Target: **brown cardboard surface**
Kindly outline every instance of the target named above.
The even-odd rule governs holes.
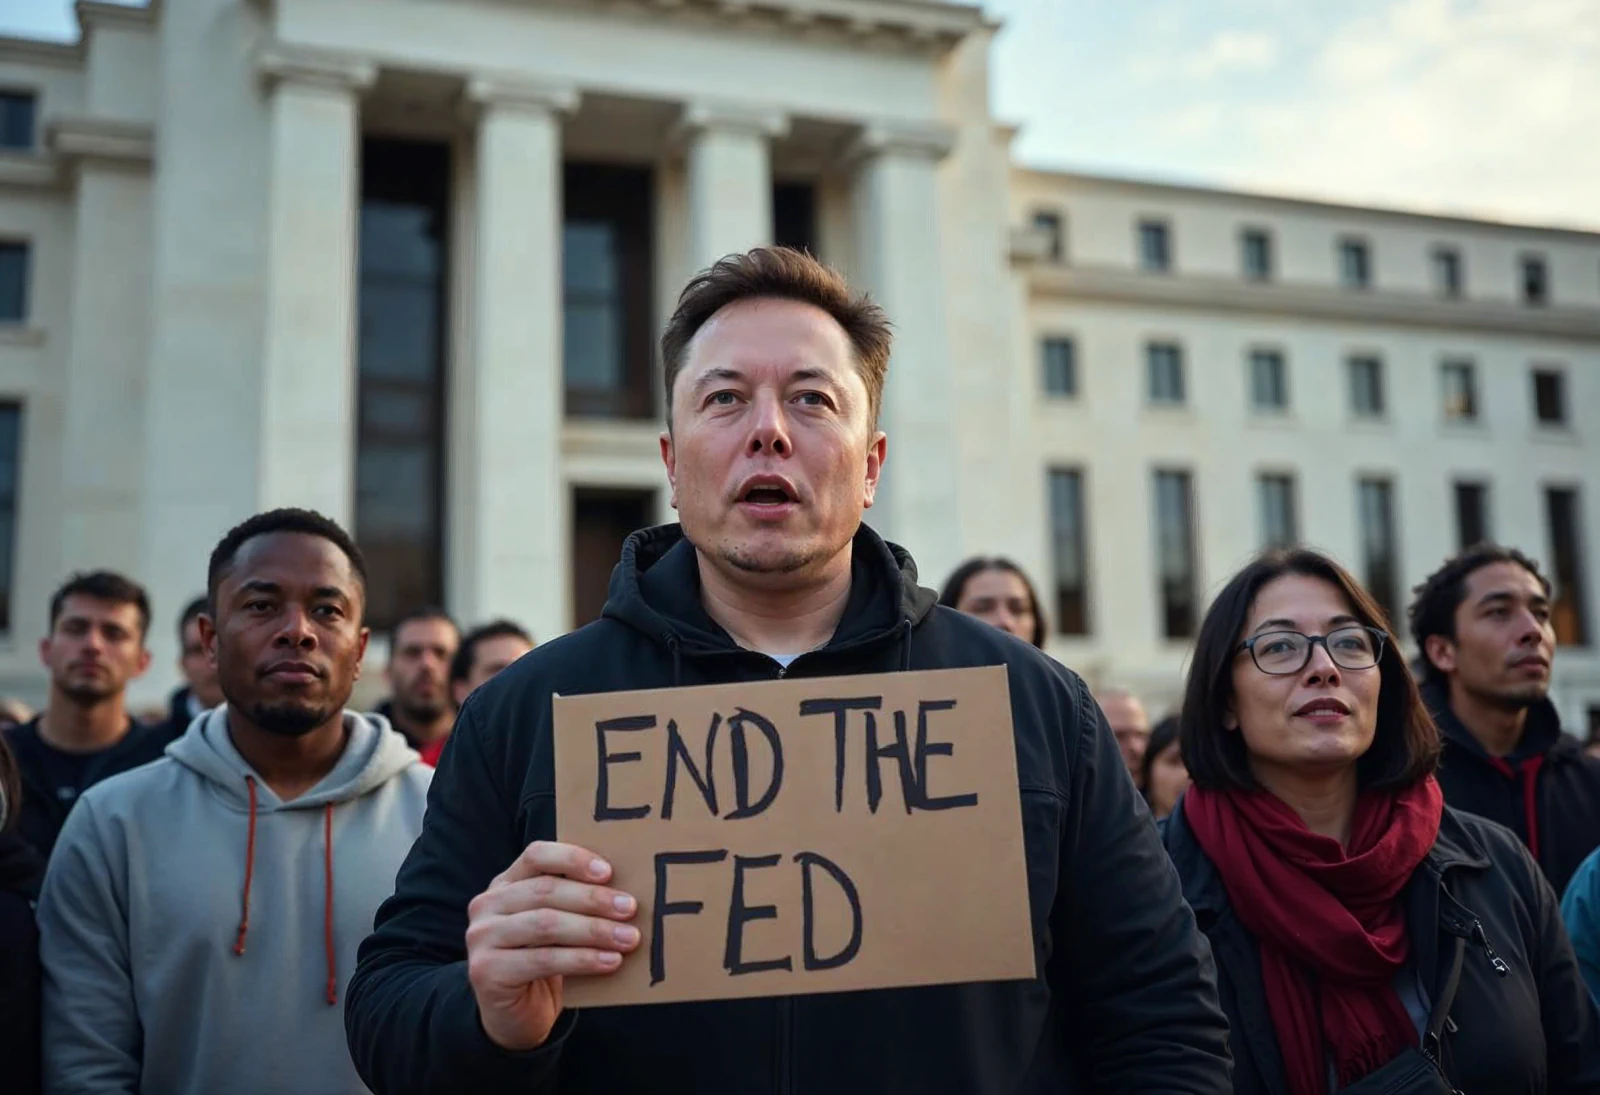
[[[1033,978],[1035,969],[1013,731],[1004,666],[557,697],[554,701],[558,839],[593,850],[614,865],[613,885],[636,896],[642,943],[611,976],[567,978],[564,1002],[579,1007],[829,992],[883,987]],[[839,764],[839,718],[827,701],[855,701],[843,716],[843,768]],[[774,739],[781,747],[781,778],[774,787]],[[876,738],[877,761],[868,764],[869,732]],[[859,931],[845,883],[857,896]],[[736,897],[745,915],[731,916]]]

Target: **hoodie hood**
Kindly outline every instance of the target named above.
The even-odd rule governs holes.
[[[1520,763],[1539,756],[1547,764],[1563,763],[1581,756],[1581,747],[1576,740],[1562,731],[1558,712],[1553,702],[1546,698],[1530,706],[1522,739],[1507,760]],[[1430,682],[1420,687],[1423,699],[1448,745],[1502,772],[1508,766],[1498,758],[1493,758],[1454,713],[1450,706],[1446,687],[1436,682]]]
[[[677,523],[638,531],[628,537],[611,579],[603,616],[619,621],[685,657],[698,657],[743,652],[724,629],[713,621],[703,607],[696,551]],[[863,523],[852,540],[852,587],[844,614],[827,648],[841,649],[901,638],[909,644],[909,631],[924,620],[938,600],[935,593],[918,585],[916,565],[905,549],[885,541]]]
[[[346,748],[332,770],[309,791],[284,804],[258,776],[234,746],[227,728],[227,704],[196,716],[187,732],[167,746],[167,755],[214,786],[223,799],[241,811],[251,810],[251,784],[255,785],[259,810],[312,810],[355,800],[382,786],[421,759],[383,716],[345,711],[343,717],[349,736]]]

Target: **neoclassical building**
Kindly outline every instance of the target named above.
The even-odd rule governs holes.
[[[155,0],[145,9],[79,2],[75,44],[0,39],[0,688],[36,698],[42,685],[34,651],[50,589],[70,569],[108,564],[147,582],[158,614],[145,698],[171,685],[177,610],[202,587],[208,551],[229,524],[270,505],[310,505],[351,525],[371,559],[376,624],[419,602],[441,602],[465,621],[509,614],[548,638],[596,614],[623,535],[670,516],[657,448],[662,412],[654,341],[684,281],[719,256],[771,240],[809,248],[879,297],[898,326],[884,415],[891,451],[875,525],[910,548],[933,585],[969,552],[1010,554],[1038,579],[1058,654],[1096,680],[1124,680],[1162,703],[1174,697],[1205,594],[1262,543],[1301,539],[1337,551],[1392,603],[1471,533],[1518,541],[1562,578],[1559,700],[1575,729],[1600,716],[1600,575],[1600,236],[1033,170],[1017,164],[987,95],[994,25],[975,7],[936,0]]]

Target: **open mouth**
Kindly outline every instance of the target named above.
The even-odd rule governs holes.
[[[1350,714],[1349,708],[1343,702],[1330,698],[1322,698],[1310,702],[1304,705],[1296,711],[1296,716],[1309,717],[1330,717],[1345,716]]]
[[[775,477],[758,477],[746,482],[738,497],[741,502],[757,506],[779,506],[799,501],[797,494],[792,486],[782,479]]]

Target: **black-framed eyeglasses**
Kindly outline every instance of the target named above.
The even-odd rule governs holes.
[[[1364,670],[1377,666],[1382,656],[1386,635],[1381,629],[1357,625],[1336,628],[1326,635],[1310,635],[1290,630],[1275,631],[1258,634],[1240,643],[1237,649],[1249,651],[1257,668],[1270,675],[1288,675],[1300,672],[1309,662],[1312,650],[1318,644],[1322,644],[1335,665],[1348,670]]]

